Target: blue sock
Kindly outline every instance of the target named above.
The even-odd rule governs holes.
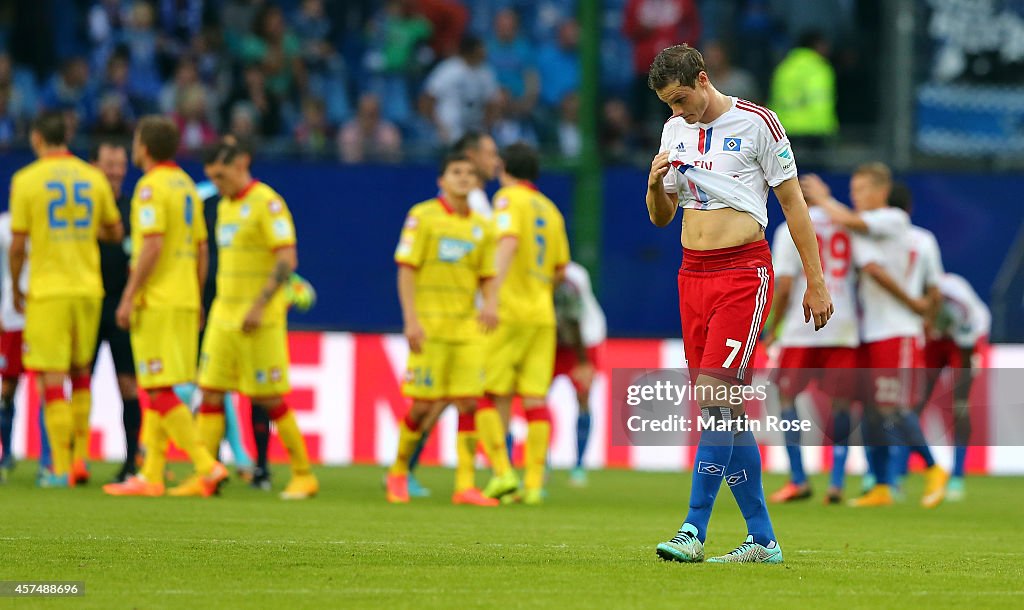
[[[410,473],[414,471],[418,465],[422,453],[432,430],[432,428],[423,434],[422,434],[413,452],[410,457],[409,466],[408,468]]]
[[[954,452],[954,460],[952,476],[957,477],[963,477],[965,472],[965,465],[967,450],[967,445],[956,445]]]
[[[762,464],[759,450],[753,434],[749,430],[736,435],[730,461],[726,471],[725,481],[730,488],[739,506],[747,525],[748,534],[752,536],[755,543],[766,546],[775,539],[774,533],[768,512],[762,482]]]
[[[802,457],[800,443],[800,434],[799,430],[787,430],[784,434],[786,446],[786,450],[789,457],[791,472],[791,479],[794,484],[799,485],[805,484],[807,480],[802,461]],[[785,421],[797,422],[797,412],[794,408],[781,411],[781,419]]]
[[[701,542],[705,542],[707,527],[715,500],[733,451],[733,431],[704,430],[701,434],[695,457],[690,496],[689,509],[685,522],[695,527],[697,531],[696,536]],[[717,410],[720,415],[716,419],[730,421],[732,411],[726,407],[712,407],[707,409],[702,409],[702,414],[705,418],[709,417],[712,410]]]
[[[884,446],[870,446],[866,448],[867,457],[869,468],[875,480],[876,485],[888,485],[890,481],[889,462],[889,447]]]
[[[912,410],[908,410],[902,413],[902,426],[906,441],[908,460],[910,451],[918,454],[923,458],[927,467],[933,467],[935,462],[920,425],[919,417]],[[906,466],[903,464],[903,474],[906,474]]]
[[[581,469],[588,442],[591,425],[591,416],[588,410],[587,412],[579,412],[577,420],[577,454],[576,467]]]
[[[253,467],[252,459],[249,455],[242,440],[241,431],[232,393],[228,392],[224,396],[225,430],[225,438],[228,442],[234,457],[236,467],[248,469]]]
[[[39,416],[40,438],[40,455],[39,462],[40,466],[48,470],[52,468],[52,458],[48,438],[48,434],[45,425],[45,402],[40,400]]]
[[[845,466],[847,458],[850,429],[850,418],[849,411],[843,411],[835,412],[833,422],[833,462],[830,479],[830,485],[835,488],[840,489],[844,488],[845,474]]]
[[[12,436],[14,413],[15,415],[13,398],[9,399],[4,398],[0,400],[0,445],[2,445],[3,460],[8,462],[13,459]]]
[[[898,485],[901,479],[906,476],[909,468],[910,448],[903,444],[890,446],[890,479],[894,485]]]
[[[505,437],[507,450],[509,457],[510,462],[514,467],[513,450],[514,449],[513,444],[514,440],[511,432],[508,432]]]

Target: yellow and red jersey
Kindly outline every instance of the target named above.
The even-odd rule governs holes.
[[[274,271],[276,260],[275,251],[281,248],[296,246],[296,237],[292,216],[283,198],[269,186],[259,181],[254,181],[233,198],[222,198],[218,205],[216,235],[218,249],[217,292],[210,315],[210,322],[240,330],[245,317]],[[287,305],[284,290],[278,290],[264,309],[262,325],[282,325],[286,323]]]
[[[136,295],[136,304],[146,307],[159,308],[198,309],[201,305],[197,264],[198,245],[208,240],[203,210],[203,201],[198,195],[193,180],[174,163],[162,163],[149,170],[137,183],[131,204],[132,249],[131,266],[136,266],[146,236],[163,235],[163,245],[160,256],[151,274]]]
[[[555,315],[553,302],[554,280],[557,270],[568,264],[570,257],[564,219],[557,207],[530,183],[521,182],[501,189],[495,195],[495,224],[498,238],[511,237],[518,239],[518,247],[500,291],[500,318],[503,323],[545,325],[555,325]]]
[[[12,179],[10,200],[11,232],[27,235],[31,244],[31,270],[27,296],[34,298],[65,296],[102,297],[104,293],[100,268],[97,234],[99,227],[121,223],[121,218],[109,182],[99,170],[68,152],[44,156],[17,172]]]
[[[462,341],[474,339],[479,336],[475,298],[481,279],[495,276],[495,240],[493,228],[485,218],[473,211],[463,215],[458,213],[442,198],[435,198],[415,205],[408,213],[394,257],[396,263],[417,269],[415,304],[417,315],[429,340]]]

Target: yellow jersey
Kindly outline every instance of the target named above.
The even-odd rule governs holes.
[[[472,211],[465,215],[458,214],[443,198],[436,198],[415,205],[408,213],[394,257],[395,263],[416,269],[415,310],[427,338],[454,342],[472,340],[480,336],[475,299],[480,280],[495,276],[495,240],[492,226],[484,217]]]
[[[100,171],[70,153],[45,155],[17,172],[12,178],[10,200],[11,232],[27,235],[31,246],[31,270],[27,295],[32,298],[60,297],[65,296],[100,297],[104,296],[97,239],[98,227],[119,224],[121,219],[110,184]]]
[[[261,292],[275,268],[275,250],[296,245],[295,230],[291,214],[282,197],[268,185],[254,180],[234,198],[223,197],[218,204],[216,234],[218,250],[218,264],[216,281],[217,291],[210,313],[210,321],[223,326],[240,329],[246,315]],[[286,324],[287,306],[284,290],[278,290],[265,308],[261,324],[265,326]]]
[[[140,287],[136,295],[136,305],[154,308],[171,308],[197,310],[201,304],[197,265],[197,247],[208,239],[203,208],[203,200],[198,196],[195,185],[191,178],[175,164],[170,162],[159,164],[146,173],[137,183],[131,204],[131,266],[135,268],[146,236],[163,235],[163,246],[157,263],[144,285]]]
[[[521,182],[498,190],[494,197],[495,209],[494,221],[498,238],[513,237],[518,238],[518,247],[500,291],[500,318],[503,323],[542,325],[556,325],[553,301],[554,279],[557,270],[568,264],[570,257],[564,219],[558,208],[529,182]]]

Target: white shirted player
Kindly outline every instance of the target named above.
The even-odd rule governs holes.
[[[836,413],[833,425],[833,476],[827,498],[828,503],[840,503],[849,432],[849,403],[854,394],[857,347],[859,343],[856,297],[856,275],[852,260],[851,235],[845,228],[833,222],[826,212],[817,206],[810,206],[809,213],[818,241],[821,261],[826,283],[836,309],[827,326],[817,331],[803,323],[803,305],[791,297],[792,293],[800,294],[807,288],[798,252],[785,223],[777,229],[773,240],[772,253],[776,284],[773,307],[776,312],[764,331],[768,342],[778,333],[776,342],[781,348],[778,364],[777,385],[779,392],[781,418],[797,420],[795,400],[813,381],[833,399],[832,406]],[[789,482],[769,497],[771,501],[781,503],[809,498],[812,492],[803,467],[798,431],[786,435],[786,446],[790,461],[791,477]]]
[[[851,178],[850,191],[856,213],[833,199],[824,183],[816,175],[803,179],[805,194],[819,204],[835,221],[854,233],[853,248],[854,262],[861,271],[860,288],[862,355],[861,365],[870,369],[869,401],[867,433],[874,434],[867,449],[875,484],[868,493],[854,501],[855,506],[879,506],[892,504],[891,487],[896,470],[890,467],[889,444],[900,435],[903,446],[912,435],[914,446],[924,446],[919,426],[909,409],[912,403],[913,377],[910,370],[920,366],[922,360],[923,316],[932,308],[926,294],[926,282],[933,281],[936,267],[941,265],[934,236],[921,231],[912,231],[908,212],[890,205],[893,183],[890,169],[880,162],[860,166]],[[935,464],[925,446],[930,461],[922,504],[928,508],[943,500],[947,474]]]
[[[0,292],[0,323],[2,330],[0,337],[0,375],[2,382],[0,389],[0,443],[4,455],[0,461],[0,481],[6,479],[7,472],[13,467],[13,451],[11,441],[14,412],[14,398],[20,378],[24,371],[22,363],[22,333],[24,326],[24,315],[15,310],[13,300],[12,279],[8,262],[8,253],[12,239],[9,213],[5,212],[0,215],[0,275],[2,279],[2,292]],[[22,292],[27,294],[29,271],[26,263],[19,280]]]
[[[558,340],[553,377],[564,375],[570,379],[576,391],[578,404],[577,425],[577,457],[576,464],[570,475],[570,484],[577,487],[586,486],[587,480],[583,460],[588,442],[591,425],[589,398],[594,376],[600,364],[601,348],[606,338],[607,331],[605,315],[594,295],[588,271],[580,264],[570,261],[565,268],[563,281],[557,286],[554,296],[557,325]]]
[[[768,225],[767,202],[769,190],[798,174],[788,138],[773,111],[731,96],[731,107],[709,124],[687,122],[683,116],[672,116],[664,126],[660,152],[668,152],[673,171],[669,171],[664,178],[665,192],[678,194],[680,207],[686,209],[713,210],[730,207],[750,214],[764,230]]]

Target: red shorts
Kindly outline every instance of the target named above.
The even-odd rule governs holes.
[[[961,348],[951,339],[947,338],[941,339],[927,340],[924,347],[924,367],[928,369],[938,369],[947,368],[959,369],[963,365]]]
[[[567,376],[573,384],[577,392],[584,390],[577,381],[576,379],[572,378],[571,373],[578,363],[578,359],[575,349],[559,346],[556,353],[553,378],[563,375]],[[587,357],[591,365],[597,370],[600,366],[600,345],[586,348]]]
[[[857,367],[857,349],[850,347],[784,347],[780,356],[777,381],[782,397],[790,399],[794,398],[806,389],[812,381],[816,381],[819,388],[836,398],[854,398],[856,386],[856,373],[853,369]]]
[[[678,276],[683,341],[687,366],[703,373],[734,383],[750,383],[750,369],[757,340],[763,328],[773,298],[774,276],[768,241],[762,240],[748,245],[705,251],[684,250],[683,261]]]
[[[23,338],[21,329],[16,331],[6,331],[0,334],[0,376],[6,378],[12,376],[16,377],[22,375],[24,371],[22,359],[22,348]]]
[[[915,369],[920,368],[923,360],[923,351],[916,337],[896,337],[863,344],[860,350],[861,366],[868,370],[870,380],[865,389],[869,393],[865,397],[878,406],[889,407],[911,407],[915,399],[915,387],[920,385],[916,379]]]

